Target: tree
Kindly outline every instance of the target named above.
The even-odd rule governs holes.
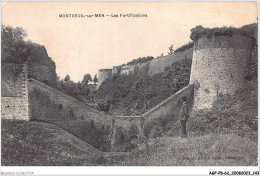
[[[85,74],[81,83],[83,87],[87,85],[88,85],[89,82],[92,82],[92,79],[90,74]]]
[[[10,26],[6,26],[2,25],[1,30],[1,55],[1,61],[4,62],[23,63],[28,60],[28,59],[31,54],[31,53],[24,39],[27,35],[27,33],[20,27],[18,27],[14,28]]]
[[[170,53],[169,51],[168,54],[168,55],[172,55],[174,52],[173,46],[172,44],[169,48]]]
[[[70,81],[70,76],[68,74],[64,79],[65,83],[66,82]]]
[[[93,81],[95,85],[98,81],[97,76],[97,73],[94,77]]]
[[[81,92],[84,94],[82,95],[89,96],[90,90],[88,86],[88,85],[85,84],[82,88]]]

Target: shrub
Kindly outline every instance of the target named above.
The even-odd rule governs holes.
[[[6,26],[2,25],[1,28],[1,59],[2,63],[5,62],[17,63],[20,64],[25,62],[28,61],[29,57],[31,54],[31,52],[24,39],[27,35],[26,31],[20,27],[18,27],[14,28],[10,26]]]
[[[256,136],[258,127],[257,126],[257,114],[258,116],[257,110],[258,106],[257,95],[257,80],[255,79],[248,83],[246,88],[243,90],[237,91],[234,96],[227,95],[223,95],[219,97],[218,101],[213,104],[213,108],[209,110],[210,109],[203,110],[197,113],[194,117],[194,121],[191,127],[191,130],[198,133],[204,127],[206,133],[235,133],[241,136],[249,135]]]
[[[200,38],[205,37],[209,38],[215,36],[215,37],[222,36],[232,36],[236,34],[238,34],[244,36],[248,36],[252,38],[254,38],[253,36],[254,28],[254,24],[253,26],[249,26],[245,27],[245,26],[241,28],[227,27],[226,26],[219,28],[204,28],[204,27],[200,25],[193,28],[192,27],[191,32],[190,39],[194,41],[199,39]]]
[[[161,128],[155,127],[152,131],[150,137],[151,138],[155,138],[162,137],[162,133],[160,129]]]
[[[244,75],[247,80],[249,80],[249,81],[258,77],[258,65],[257,61],[255,61],[252,59],[249,64],[248,67],[245,72],[245,75]]]
[[[182,52],[193,47],[193,42],[189,42],[189,43],[182,46],[178,48],[173,52],[175,53]]]
[[[134,65],[138,63],[142,63],[147,62],[155,58],[151,56],[146,56],[148,57],[144,57],[140,58],[140,57],[137,59],[135,59],[127,63],[127,65]]]

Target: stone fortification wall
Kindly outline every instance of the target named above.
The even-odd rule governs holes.
[[[29,44],[29,49],[30,47],[31,54],[30,58],[28,62],[28,74],[29,76],[41,81],[50,85],[55,86],[57,85],[57,81],[56,66],[55,64],[49,56],[44,46],[38,44],[32,43],[33,44]]]
[[[97,86],[99,87],[102,83],[104,81],[112,76],[112,69],[101,69],[100,71],[99,69],[98,76],[98,82]]]
[[[112,151],[127,151],[139,142],[143,142],[144,138],[150,138],[155,128],[159,128],[161,132],[167,135],[169,135],[165,133],[173,126],[176,128],[180,128],[180,122],[179,115],[182,104],[182,97],[185,96],[187,97],[187,101],[189,108],[190,113],[192,109],[193,99],[193,85],[188,85],[156,106],[140,116],[118,116],[114,118],[113,123],[113,134],[111,139]]]
[[[185,51],[176,53],[176,54],[164,56],[159,58],[157,58],[147,62],[135,64],[136,65],[125,65],[121,67],[120,75],[127,75],[133,73],[135,73],[143,75],[143,73],[147,74],[150,76],[152,76],[161,73],[165,70],[166,67],[171,66],[174,62],[187,58],[192,58],[192,56],[193,48],[186,50]]]
[[[95,147],[106,151],[110,150],[110,141],[111,133],[112,117],[109,116],[87,105],[82,102],[51,87],[34,79],[30,79],[28,83],[29,91],[29,96],[31,116],[31,120],[37,120],[51,123],[56,125],[64,129],[90,144]]]
[[[245,36],[236,35],[232,37],[224,36],[209,38],[201,38],[194,42],[194,47],[192,65],[191,71],[190,84],[194,84],[194,109],[196,110],[206,108],[211,108],[213,102],[217,100],[218,96],[222,94],[234,94],[236,90],[243,89],[245,82],[244,73],[251,58],[252,50],[253,43],[251,39]]]
[[[160,129],[162,133],[167,132],[171,127],[172,126],[180,127],[180,121],[179,116],[180,110],[182,106],[183,100],[182,102],[182,97],[186,96],[187,100],[187,103],[189,107],[189,110],[191,113],[193,101],[193,85],[188,85],[177,92],[159,104],[142,115],[144,122],[143,124],[144,134],[147,138],[148,137],[150,136],[153,129],[158,128]]]
[[[112,76],[120,74],[121,68],[121,66],[114,66],[112,70]]]
[[[28,95],[27,80],[27,65],[23,64],[3,63],[2,62],[1,69],[2,67],[1,82],[1,118],[10,119],[29,120],[30,116],[29,111]]]
[[[157,58],[150,61],[149,71],[148,72],[149,76],[152,76],[161,73],[165,70],[166,67],[171,66],[174,62],[185,59],[186,58],[192,58],[192,54],[193,48],[186,50],[182,52],[177,53],[172,55],[168,55],[163,57]]]
[[[121,67],[121,68],[120,74],[123,75],[127,75],[132,74],[136,71],[135,70],[136,65],[125,65]]]
[[[148,62],[138,63],[134,65],[125,65],[121,67],[120,73],[121,75],[125,75],[134,74],[143,75],[144,73],[147,74],[147,68],[149,68],[150,62],[151,61],[146,61]]]
[[[28,120],[29,120],[28,109],[28,102],[25,98],[21,97],[1,97],[1,118],[8,119]]]
[[[150,75],[148,76],[153,76],[157,74],[162,73],[165,69],[166,67],[171,66],[174,62],[187,58],[192,58],[192,52],[193,48],[186,50],[182,52],[179,52],[175,54],[162,57],[154,59],[153,60],[141,63],[138,63],[134,65],[132,65],[114,66],[113,69],[103,69],[99,70],[98,77],[98,86],[100,86],[103,81],[116,74],[123,75],[135,74],[140,77]]]

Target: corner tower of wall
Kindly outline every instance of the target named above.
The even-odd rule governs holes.
[[[243,89],[245,84],[244,73],[251,58],[253,42],[250,37],[238,35],[231,36],[222,36],[207,38],[206,37],[198,39],[194,42],[192,65],[191,71],[190,84],[194,84],[194,110],[197,110],[212,107],[213,102],[217,100],[220,94],[234,94],[236,90]]]
[[[98,72],[98,88],[102,83],[102,82],[111,77],[112,73],[112,69],[100,69]]]

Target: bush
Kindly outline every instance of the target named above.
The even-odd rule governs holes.
[[[257,110],[258,106],[257,95],[257,80],[255,79],[248,83],[246,89],[236,92],[234,96],[224,95],[220,96],[218,101],[213,104],[213,108],[209,110],[203,110],[197,113],[194,117],[194,121],[191,127],[192,132],[198,132],[196,133],[203,132],[201,128],[205,128],[205,133],[235,133],[241,136],[249,135],[255,137],[257,136],[257,128],[258,130],[257,121],[257,117],[258,115]]]
[[[26,44],[24,40],[24,39],[27,35],[26,31],[20,27],[18,27],[14,28],[10,26],[6,26],[2,25],[1,30],[1,59],[2,63],[5,62],[17,63],[20,64],[26,62],[31,54],[31,52],[29,48]]]
[[[151,138],[155,138],[162,137],[162,133],[160,129],[161,128],[155,127],[152,131],[150,137]]]
[[[155,58],[151,56],[146,56],[148,57],[144,57],[140,58],[140,57],[137,59],[135,59],[127,63],[127,65],[134,65],[138,63],[142,63],[147,62]]]
[[[178,48],[173,52],[175,53],[182,52],[189,49],[193,47],[193,42],[189,42],[189,43],[182,46]]]
[[[236,34],[244,36],[248,36],[252,38],[254,38],[254,25],[253,23],[251,27],[250,25],[245,27],[245,26],[241,28],[227,27],[226,26],[219,28],[205,28],[202,26],[201,25],[197,26],[196,27],[191,29],[191,32],[190,39],[194,41],[199,39],[200,38],[206,37],[209,38],[215,36],[215,37],[222,36],[232,36]]]

